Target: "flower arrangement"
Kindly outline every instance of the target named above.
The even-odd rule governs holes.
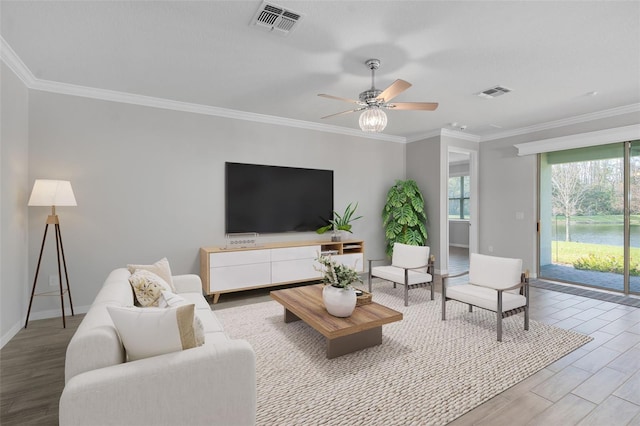
[[[317,270],[323,273],[323,278],[322,280],[324,284],[339,288],[345,288],[350,287],[353,283],[358,282],[363,283],[358,273],[355,269],[336,262],[331,256],[324,255],[320,255],[315,259],[324,267]]]

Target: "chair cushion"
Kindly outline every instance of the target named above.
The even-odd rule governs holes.
[[[476,253],[471,253],[470,258],[469,279],[469,283],[497,289],[502,289],[511,287],[520,283],[522,270],[522,259],[516,259],[483,255]],[[512,293],[519,293],[519,289],[509,291]]]
[[[387,266],[379,266],[371,269],[371,275],[390,281],[402,284],[404,284],[404,269],[389,265]],[[430,282],[432,281],[432,275],[425,273],[413,271],[409,271],[408,275],[409,285]]]
[[[496,312],[497,310],[497,291],[486,287],[481,287],[471,284],[464,284],[462,285],[448,286],[446,290],[446,297]],[[526,305],[526,299],[524,296],[507,292],[503,292],[503,312]]]
[[[392,265],[405,268],[418,268],[427,265],[429,257],[430,247],[426,246],[416,246],[399,243],[394,243],[392,259]]]

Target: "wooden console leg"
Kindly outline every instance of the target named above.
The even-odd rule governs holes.
[[[213,304],[219,303],[218,302],[220,296],[220,293],[214,293],[213,296]]]

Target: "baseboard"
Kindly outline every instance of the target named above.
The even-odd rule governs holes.
[[[50,310],[41,311],[35,312],[31,312],[29,319],[30,321],[60,317],[61,313],[60,309],[52,309]],[[82,306],[78,307],[74,307],[74,314],[84,314],[89,311],[90,306]],[[71,311],[68,305],[65,309],[65,316],[71,316]],[[26,314],[25,319],[26,321]]]
[[[21,321],[14,324],[9,331],[0,338],[0,349],[4,347],[24,326],[26,319],[26,312]],[[61,313],[60,309],[52,309],[48,310],[35,312],[31,312],[29,319],[30,323],[32,321],[60,317]],[[74,314],[84,314],[89,311],[90,306],[82,306],[78,307],[74,307]],[[65,309],[66,316],[71,316],[70,307]]]
[[[24,323],[15,323],[8,332],[3,335],[0,339],[0,349],[4,347],[20,330],[23,327]]]

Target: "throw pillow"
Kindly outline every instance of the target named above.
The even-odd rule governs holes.
[[[154,273],[162,278],[167,283],[168,283],[171,291],[175,292],[176,290],[172,280],[172,274],[170,268],[169,263],[166,257],[162,259],[151,265],[139,265],[131,264],[127,265],[128,270],[132,275],[137,269],[147,270]]]
[[[133,289],[137,303],[138,304],[143,307],[154,306],[158,306],[158,301],[162,294],[162,291],[170,290],[169,285],[159,276],[147,270],[141,269],[135,271],[129,278],[129,282]]]
[[[172,293],[168,291],[162,291],[160,296],[158,300],[158,306],[161,308],[182,306],[188,303],[184,298],[176,294]],[[194,331],[196,342],[196,346],[200,346],[204,344],[205,338],[204,328],[203,324],[201,320],[198,316],[194,314]]]
[[[172,308],[145,308],[108,306],[107,309],[116,328],[127,354],[128,361],[132,361],[192,348],[196,346],[193,323],[195,304],[191,304]]]

